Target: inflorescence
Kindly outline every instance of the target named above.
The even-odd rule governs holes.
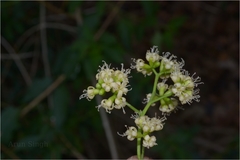
[[[110,93],[108,98],[102,100],[101,103],[97,107],[98,109],[103,108],[109,113],[114,109],[121,109],[125,112],[123,108],[127,106],[135,112],[137,116],[133,116],[135,121],[136,127],[132,126],[128,127],[125,133],[119,135],[126,136],[128,140],[132,141],[136,138],[142,138],[142,146],[148,148],[152,147],[157,144],[155,136],[150,136],[151,132],[162,130],[166,116],[167,115],[179,108],[179,103],[184,104],[191,104],[194,100],[198,102],[200,97],[199,93],[199,89],[196,89],[197,85],[202,84],[200,77],[194,78],[195,72],[191,77],[187,70],[182,69],[185,64],[183,60],[177,61],[177,57],[167,52],[160,55],[157,46],[154,46],[146,52],[146,62],[142,59],[133,59],[134,64],[131,65],[131,69],[124,69],[122,64],[121,69],[113,68],[104,61],[103,62],[103,66],[101,66],[96,75],[97,84],[94,86],[89,86],[80,97],[80,99],[85,98],[92,100],[97,95],[103,96],[107,93]],[[152,93],[148,93],[143,101],[144,104],[146,104],[143,111],[138,110],[128,103],[125,97],[130,89],[129,88],[129,75],[132,69],[136,69],[138,72],[142,73],[145,77],[154,74],[156,78],[153,85],[153,89]],[[150,106],[157,106],[164,116],[160,118],[155,117],[151,118],[145,115]],[[173,82],[168,83],[169,79]]]

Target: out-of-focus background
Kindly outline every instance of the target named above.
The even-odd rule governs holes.
[[[239,2],[229,2],[225,1],[213,2],[141,2],[93,2],[77,1],[45,2],[41,1],[23,2],[1,2],[1,158],[39,158],[76,158],[80,159],[103,158],[120,158],[125,159],[136,154],[136,141],[131,142],[117,134],[125,132],[125,125],[133,125],[133,121],[130,117],[133,112],[126,107],[126,115],[120,110],[115,110],[110,114],[105,114],[95,108],[100,100],[95,98],[90,102],[85,99],[78,100],[83,90],[94,83],[96,73],[103,60],[115,67],[121,67],[120,63],[124,63],[125,68],[130,67],[131,58],[145,58],[146,51],[154,45],[159,46],[159,52],[170,52],[185,60],[185,67],[192,75],[195,71],[205,84],[199,86],[201,98],[199,103],[194,102],[190,105],[183,105],[184,109],[170,115],[162,131],[154,133],[157,138],[158,145],[146,150],[145,155],[154,159],[160,158],[183,159],[199,159],[203,158],[214,159],[239,159]],[[130,84],[132,89],[127,96],[127,100],[136,107],[143,108],[142,99],[151,91],[153,82],[152,77],[145,77],[133,70]],[[154,116],[155,112],[161,116],[158,107],[153,107],[148,114]]]

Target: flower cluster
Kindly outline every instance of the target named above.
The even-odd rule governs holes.
[[[191,78],[189,75],[187,71],[183,70],[182,72],[176,71],[171,73],[171,78],[174,83],[173,88],[172,86],[172,91],[175,95],[175,96],[179,98],[179,101],[183,104],[187,103],[189,104],[194,100],[198,102],[200,97],[198,94],[199,93],[199,89],[194,90],[194,87],[196,87],[200,84],[202,84],[200,77],[194,78],[193,79],[194,74]]]
[[[155,47],[152,47],[150,51],[148,50],[146,54],[146,58],[149,63],[150,64],[145,63],[144,60],[140,59],[135,60],[134,58],[133,61],[136,64],[131,66],[132,69],[136,69],[139,73],[140,72],[146,76],[147,75],[151,75],[152,73],[152,68],[154,68],[159,67],[160,63],[159,62],[160,58],[161,58],[158,53],[159,53],[158,48],[157,50],[157,46],[153,46]]]
[[[123,109],[127,106],[135,112],[137,116],[133,116],[136,127],[133,126],[127,127],[127,131],[120,136],[126,136],[128,140],[132,141],[137,138],[138,158],[141,158],[143,150],[139,150],[139,148],[149,148],[157,145],[155,136],[150,135],[152,132],[162,130],[164,123],[163,123],[166,119],[165,115],[168,115],[179,108],[178,104],[190,104],[194,100],[199,102],[199,89],[196,89],[197,85],[202,84],[200,77],[194,78],[195,73],[191,76],[187,71],[183,69],[184,61],[177,61],[177,57],[168,52],[164,53],[160,56],[157,46],[154,46],[146,52],[146,60],[140,59],[133,59],[134,64],[131,65],[131,69],[135,69],[146,77],[146,76],[155,75],[152,92],[147,94],[143,102],[145,106],[143,110],[139,110],[127,102],[125,96],[129,90],[128,88],[130,69],[124,69],[122,64],[122,69],[111,68],[105,61],[98,71],[96,76],[97,84],[95,86],[89,86],[80,97],[80,99],[85,98],[89,100],[93,99],[97,95],[109,95],[108,99],[103,99],[97,108],[103,107],[109,114],[114,109]],[[149,118],[146,114],[148,110],[151,107],[158,106],[164,117],[160,118],[155,117]]]
[[[146,116],[141,116],[137,115],[132,117],[135,119],[135,123],[137,127],[136,129],[136,127],[130,126],[132,127],[128,127],[126,131],[122,136],[127,136],[127,140],[128,139],[131,141],[135,139],[135,138],[139,138],[142,137],[143,139],[143,146],[147,148],[152,147],[155,145],[157,145],[155,136],[149,136],[149,134],[155,131],[158,131],[163,129],[163,122],[166,118],[164,117],[160,119],[155,117],[151,118],[145,115]],[[136,132],[138,131],[137,128],[138,128],[141,132]]]
[[[155,96],[151,99],[156,99],[159,97],[164,97],[159,100],[160,105],[159,110],[164,114],[168,115],[178,107],[178,100],[182,104],[186,104],[186,103],[190,104],[193,100],[198,101],[200,97],[198,94],[200,89],[195,89],[198,85],[202,83],[199,77],[195,78],[189,76],[188,72],[182,68],[185,64],[183,60],[179,62],[176,56],[168,52],[162,54],[162,56],[158,55],[158,50],[156,46],[153,46],[150,51],[147,51],[146,56],[147,64],[142,59],[132,60],[136,63],[130,67],[134,69],[141,73],[145,76],[150,75],[154,72],[156,76],[159,76],[162,80],[162,82],[158,82],[157,87],[157,93],[152,93],[148,94],[146,99],[144,99],[144,103],[148,103],[150,101],[152,94]],[[172,81],[174,85],[169,85],[165,83],[169,77]],[[152,103],[152,107],[157,103]]]
[[[104,62],[103,66],[101,66],[97,73],[96,78],[98,82],[96,85],[96,87],[90,86],[86,90],[82,91],[85,93],[80,96],[80,99],[85,98],[89,100],[93,99],[97,94],[102,95],[103,95],[107,92],[111,92],[113,94],[108,99],[104,99],[102,100],[100,105],[97,106],[98,108],[103,107],[106,111],[110,113],[112,109],[120,109],[126,106],[126,98],[122,96],[126,95],[129,90],[127,87],[129,82],[128,77],[129,79],[128,74],[130,74],[130,69],[124,69],[122,63],[122,67],[121,70],[110,68],[110,65],[103,61]]]

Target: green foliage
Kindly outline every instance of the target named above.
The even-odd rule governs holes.
[[[65,86],[61,86],[55,90],[53,94],[53,108],[51,108],[51,116],[53,119],[55,127],[60,130],[61,128],[62,130],[62,126],[66,118],[67,112],[68,111],[67,108],[69,104],[69,99],[70,97],[68,91]]]
[[[27,89],[26,93],[23,98],[22,101],[23,102],[27,103],[28,102],[39,95],[41,93],[52,83],[51,79],[47,77],[43,78],[36,79],[33,81],[31,86]]]
[[[171,48],[173,46],[173,42],[174,38],[178,32],[180,28],[184,23],[186,19],[186,17],[182,16],[174,18],[166,25],[165,30],[165,31],[162,36],[163,42],[168,48]]]

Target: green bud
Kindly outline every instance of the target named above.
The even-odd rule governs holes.
[[[160,96],[162,96],[164,94],[165,90],[165,86],[161,86],[159,92]]]
[[[163,100],[165,99],[161,99],[160,101],[161,105],[165,105],[167,103]]]
[[[170,104],[172,100],[168,98],[164,98],[164,101],[167,103],[165,104]]]
[[[101,89],[102,88],[100,83],[97,83],[96,86],[97,89]]]
[[[160,62],[156,61],[158,62],[156,62],[153,64],[153,68],[159,67],[160,66]]]
[[[101,83],[105,82],[101,79],[99,79],[98,82],[99,84],[103,84]]]
[[[100,95],[104,95],[105,91],[104,89],[100,89],[99,94]]]
[[[152,67],[146,64],[144,64],[143,68],[148,70],[149,69],[153,68]]]
[[[149,62],[151,68],[152,68],[154,64],[151,59]]]
[[[174,93],[170,90],[169,90],[163,95],[170,96]]]

